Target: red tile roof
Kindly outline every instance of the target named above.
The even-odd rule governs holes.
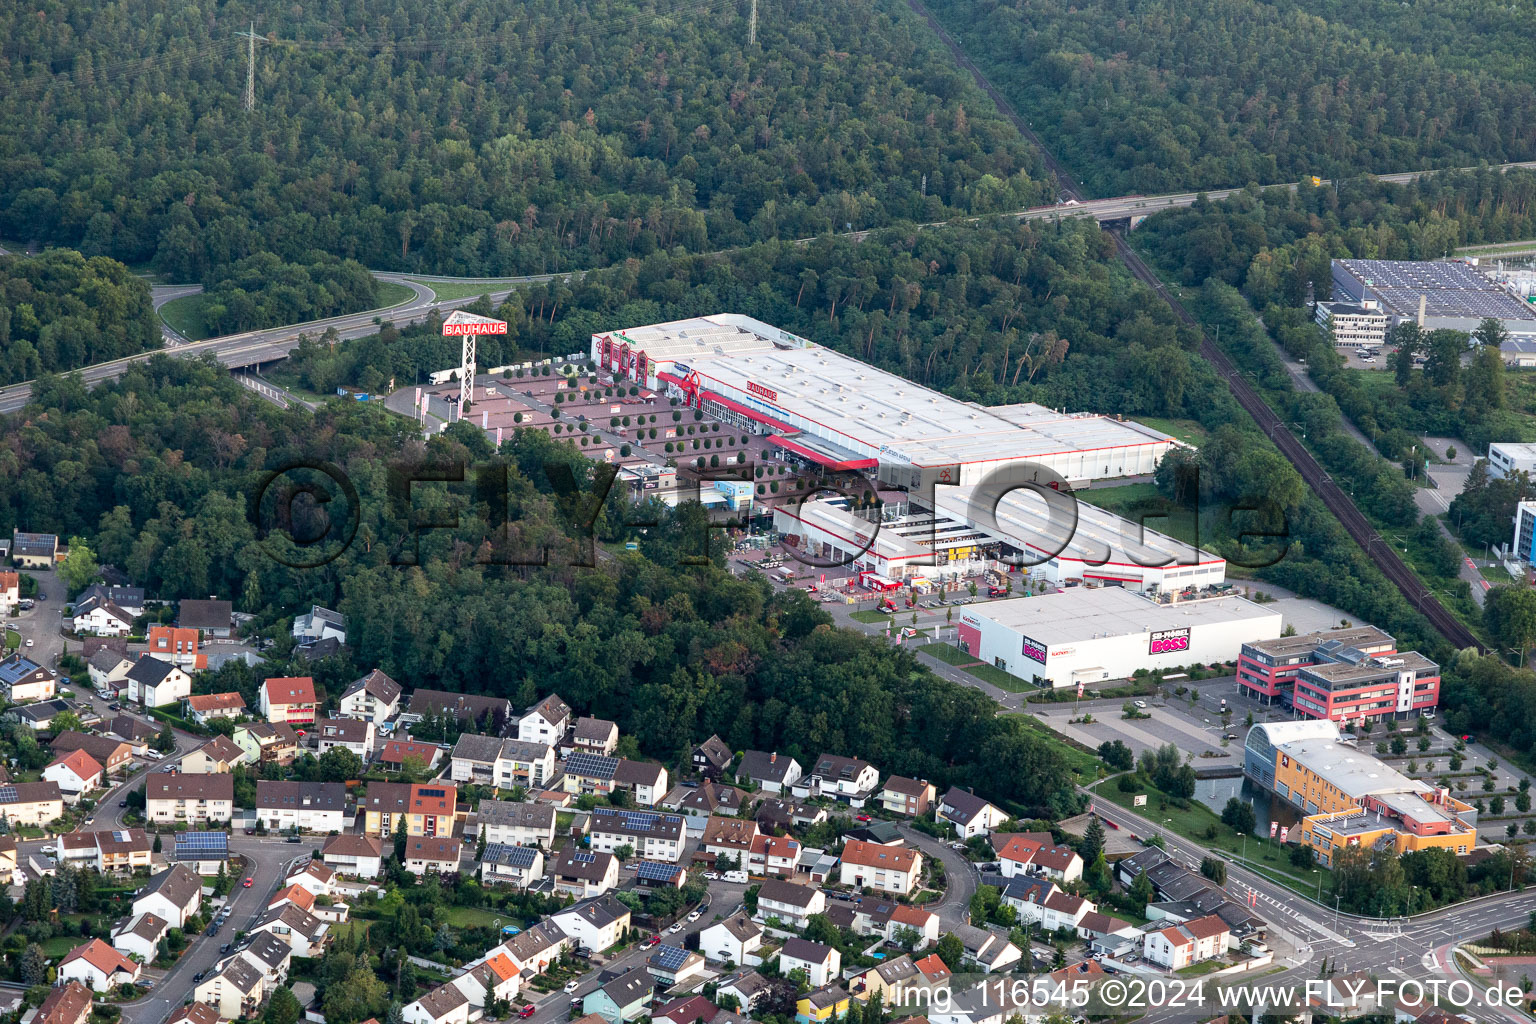
[[[269,704],[280,705],[287,705],[307,703],[314,704],[316,700],[314,685],[312,677],[276,677],[265,680],[264,686]]]

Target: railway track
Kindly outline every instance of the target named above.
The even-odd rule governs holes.
[[[1458,649],[1470,647],[1486,653],[1486,647],[1440,602],[1374,527],[1262,398],[1241,376],[1233,362],[1217,347],[1196,320],[1128,244],[1120,231],[1111,230],[1118,254],[1134,276],[1158,293],[1182,321],[1201,332],[1201,354],[1224,380],[1231,394],[1299,473],[1306,485],[1317,495],[1374,564],[1447,641]],[[1021,134],[1031,141],[1056,179],[1063,197],[1082,201],[1088,198],[1070,173],[919,0],[908,0],[909,8],[922,17],[950,51],[957,64],[970,73],[977,84]]]

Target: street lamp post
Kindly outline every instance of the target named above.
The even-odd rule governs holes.
[[[1336,895],[1335,922],[1334,921],[1335,929],[1336,934],[1339,926],[1339,909],[1341,898],[1341,893]]]

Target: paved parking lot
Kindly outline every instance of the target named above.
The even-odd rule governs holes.
[[[1247,732],[1239,721],[1226,731],[1237,737],[1223,746],[1223,730],[1219,715],[1208,714],[1203,706],[1195,705],[1194,711],[1186,701],[1156,699],[1143,700],[1147,705],[1143,712],[1151,718],[1130,720],[1122,717],[1123,700],[1100,700],[1069,704],[1037,706],[1034,712],[1055,731],[1094,748],[1107,741],[1121,739],[1137,754],[1172,743],[1182,751],[1193,754],[1196,768],[1240,766],[1242,759],[1242,738]],[[1069,721],[1090,713],[1094,721],[1087,723]]]

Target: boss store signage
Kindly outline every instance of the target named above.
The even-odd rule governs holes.
[[[1027,636],[1022,636],[1022,655],[1042,665],[1046,664],[1047,658],[1047,647]]]
[[[1181,628],[1155,631],[1151,633],[1148,654],[1156,655],[1181,652],[1189,649],[1190,628]]]

